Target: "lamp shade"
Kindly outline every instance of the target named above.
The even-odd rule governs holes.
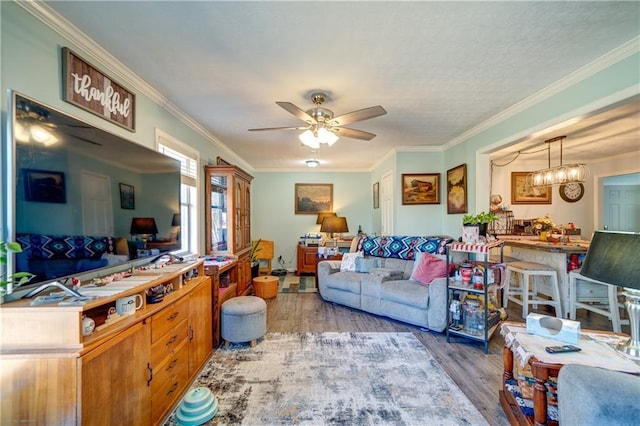
[[[146,235],[157,234],[158,232],[157,226],[154,218],[133,218],[131,224],[130,230],[130,234],[135,235]]]
[[[181,218],[180,213],[174,213],[172,219],[171,227],[172,226],[181,226]]]
[[[591,241],[590,246],[580,272],[583,276],[617,286],[636,289],[640,289],[640,262],[638,257],[640,252],[640,233],[603,231],[596,231]]]
[[[317,216],[317,219],[316,224],[322,224],[325,217],[336,217],[337,215],[336,213],[332,212],[319,212]]]
[[[337,233],[348,232],[348,227],[347,222],[345,217],[333,217],[329,216],[324,218],[322,222],[320,231],[328,233]]]

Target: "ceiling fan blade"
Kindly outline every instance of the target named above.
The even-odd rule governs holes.
[[[316,120],[304,111],[292,103],[288,102],[277,101],[276,104],[277,104],[284,109],[301,120],[309,124],[313,124],[316,123]]]
[[[375,134],[355,129],[340,127],[332,127],[331,130],[339,136],[357,139],[364,140],[368,141],[372,139],[376,136]]]
[[[301,126],[297,127],[280,127],[262,128],[258,128],[248,129],[248,131],[259,131],[278,130],[301,130],[306,129],[309,127],[307,126]]]
[[[383,115],[387,113],[385,109],[379,105],[378,106],[370,107],[350,112],[334,118],[329,120],[328,124],[332,126],[339,126],[359,121],[361,121],[377,117]]]
[[[86,138],[78,136],[72,135],[70,135],[74,138],[79,140],[83,142],[89,143],[98,146],[103,146],[102,144]]]

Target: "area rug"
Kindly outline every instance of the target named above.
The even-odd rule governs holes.
[[[287,275],[279,277],[278,293],[316,293],[317,291],[315,276],[297,276],[293,274],[287,274]]]
[[[273,333],[267,335],[253,348],[246,344],[236,344],[216,350],[192,387],[208,387],[219,400],[219,412],[207,425],[437,425],[487,425],[486,421],[416,337],[410,333]],[[172,414],[166,425],[176,425]]]

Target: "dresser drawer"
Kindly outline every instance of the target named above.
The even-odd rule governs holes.
[[[167,414],[169,410],[174,404],[179,395],[189,386],[187,362],[182,364],[170,379],[160,383],[153,393],[151,395],[151,409],[152,423],[156,424],[161,417]]]
[[[151,349],[151,357],[152,367],[161,364],[166,357],[175,353],[177,347],[184,341],[188,340],[188,321],[185,317],[180,323],[176,324],[174,328],[167,330],[167,332],[153,343]]]
[[[176,378],[182,377],[184,372],[181,370],[188,370],[188,364],[189,348],[187,340],[183,340],[181,344],[176,347],[175,351],[170,354],[158,364],[153,366],[153,379],[151,382],[151,390],[152,396],[164,389],[167,382],[176,380]]]
[[[152,316],[152,327],[151,331],[152,343],[154,343],[171,329],[175,327],[179,323],[188,318],[188,310],[189,302],[188,298],[183,298],[160,312]]]

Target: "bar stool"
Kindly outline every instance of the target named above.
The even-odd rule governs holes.
[[[503,307],[506,308],[510,300],[523,306],[523,311],[522,316],[526,319],[528,312],[528,306],[533,304],[536,309],[539,304],[554,306],[556,317],[562,318],[562,311],[558,280],[555,269],[543,264],[533,262],[515,261],[506,264],[506,276],[503,295]],[[545,294],[540,291],[540,283],[537,281],[542,277],[548,277],[549,279],[552,294],[546,294],[552,299],[540,298],[537,293]],[[514,286],[512,282],[512,274],[519,274],[519,286]],[[533,278],[533,282],[530,290],[531,278]],[[520,296],[519,299],[514,296]]]
[[[607,317],[611,321],[613,332],[621,333],[621,324],[629,324],[629,320],[621,320],[619,311],[620,305],[618,301],[618,287],[580,275],[580,269],[569,271],[569,318],[575,321],[576,315],[576,308],[581,308]],[[577,281],[599,285],[605,285],[604,289],[593,288],[589,288],[585,285],[579,284]],[[591,296],[580,297],[578,294],[578,287],[583,287],[583,292],[592,293]],[[603,298],[602,296],[606,290],[607,296],[607,303],[599,303]],[[602,309],[608,306],[608,310]]]

